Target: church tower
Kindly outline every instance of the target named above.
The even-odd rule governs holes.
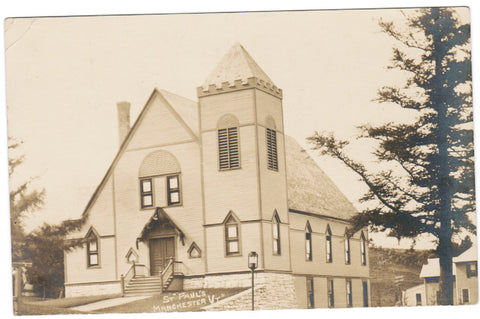
[[[247,270],[247,257],[250,251],[256,251],[259,255],[259,270],[291,271],[289,243],[287,194],[282,92],[240,44],[235,44],[223,58],[201,87],[197,88],[199,107],[203,185],[203,209],[205,245],[208,249],[205,253],[206,270],[208,274],[243,271]]]

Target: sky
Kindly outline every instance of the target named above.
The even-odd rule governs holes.
[[[241,19],[221,16],[215,21],[182,24],[150,22],[142,26],[117,22],[106,24],[101,28],[91,19],[81,26],[76,18],[59,26],[44,18],[43,23],[18,20],[13,28],[6,20],[5,47],[10,47],[4,54],[5,62],[0,64],[0,70],[10,73],[1,83],[8,81],[8,117],[9,133],[26,141],[21,151],[28,155],[22,170],[23,176],[38,176],[38,187],[48,187],[46,207],[33,222],[50,221],[79,215],[112,159],[118,146],[115,103],[121,100],[132,101],[132,120],[137,115],[155,86],[195,99],[195,87],[200,85],[231,45],[240,41],[263,69],[284,92],[285,131],[306,147],[303,139],[315,130],[333,130],[350,135],[355,125],[374,120],[386,107],[371,102],[379,85],[396,80],[385,68],[389,61],[392,42],[378,30],[375,11],[359,15],[339,15],[331,11],[332,16],[315,19],[286,19],[272,25],[273,16],[257,22],[242,23]],[[264,2],[249,0],[234,2],[216,0],[163,2],[149,1],[110,1],[86,0],[76,3],[57,0],[7,0],[0,3],[0,14],[3,18],[12,17],[179,12],[208,12],[322,8],[391,7],[408,7],[442,5],[469,5],[472,9],[472,34],[477,34],[478,9],[477,0],[413,0],[389,1],[365,0],[360,2],[341,0],[320,3],[307,0]],[[400,319],[410,315],[418,316],[471,314],[478,311],[477,307],[417,307],[397,309],[355,309],[357,316],[386,315]],[[353,202],[363,192],[353,176],[331,161],[315,158],[330,176],[335,172],[335,182]],[[6,142],[0,152],[4,168],[2,172],[2,202],[4,209],[8,205],[7,164]],[[8,285],[3,285],[2,298],[11,308],[11,291]],[[8,239],[8,212],[4,217],[0,232]],[[3,240],[2,255],[9,255],[9,240]],[[3,263],[2,274],[9,271],[7,263]],[[1,85],[0,93],[5,96],[7,86]],[[1,130],[2,138],[6,141],[7,132]],[[474,84],[474,92],[478,92],[477,80]],[[6,123],[6,111],[0,118]],[[478,73],[474,63],[474,79]]]
[[[131,101],[132,124],[154,88],[164,89],[196,101],[196,91],[230,47],[237,42],[242,44],[279,88],[283,89],[285,131],[307,149],[312,149],[305,139],[316,131],[331,131],[341,138],[354,138],[360,124],[411,120],[411,114],[395,106],[373,101],[380,86],[402,83],[405,74],[386,68],[390,63],[394,40],[380,31],[378,20],[393,21],[400,25],[405,18],[398,9],[371,10],[273,12],[222,14],[143,15],[6,19],[5,26],[7,110],[8,135],[25,142],[15,155],[24,153],[25,161],[11,180],[12,187],[32,176],[36,177],[31,187],[46,190],[45,206],[30,216],[26,229],[32,229],[43,222],[56,223],[66,219],[79,217],[93,192],[103,177],[118,149],[118,136],[116,102]],[[314,151],[308,151],[345,194],[360,209],[358,199],[366,189],[353,174],[333,159],[319,157]],[[386,242],[382,236],[376,242],[381,245],[397,245],[395,238]],[[468,22],[468,11],[460,7],[459,14]],[[418,248],[432,247],[429,243],[420,241]],[[358,153],[364,152],[360,146]]]

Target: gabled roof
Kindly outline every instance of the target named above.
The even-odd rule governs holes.
[[[427,262],[428,263],[423,265],[420,274],[420,278],[433,277],[439,277],[440,275],[440,267],[439,258],[428,258]],[[452,271],[453,275],[456,275],[456,267],[452,267]]]
[[[296,141],[291,136],[285,136],[286,161],[287,169],[287,178],[288,206],[290,210],[305,212],[336,218],[344,219],[348,219],[358,212],[352,204],[318,165]]]
[[[204,89],[208,89],[209,85],[215,85],[218,87],[222,87],[222,82],[227,82],[231,85],[234,85],[235,80],[240,80],[245,84],[249,78],[256,78],[270,84],[273,88],[274,83],[253,59],[240,43],[236,43],[226,54],[211,74],[207,78],[202,86]]]
[[[184,232],[180,229],[165,211],[162,207],[157,207],[155,211],[143,228],[137,240],[140,241],[145,241],[147,238],[149,233],[157,227],[161,225],[167,225],[173,229],[179,234],[183,244],[184,244],[184,240],[185,236]]]
[[[476,246],[473,246],[460,255],[456,257],[453,258],[453,262],[456,263],[466,262],[477,261],[477,250]]]
[[[198,107],[198,103],[186,98],[167,91],[160,88],[159,92],[167,101],[170,105],[180,116],[187,125],[198,138],[199,135]]]

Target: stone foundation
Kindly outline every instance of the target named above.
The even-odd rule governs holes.
[[[65,297],[76,297],[98,295],[121,294],[121,281],[117,282],[96,283],[88,284],[76,284],[78,285],[72,284],[73,285],[65,284]]]
[[[293,275],[289,274],[269,273],[255,273],[255,309],[263,310],[272,309],[287,309],[300,308],[297,301]],[[251,287],[251,274],[246,273],[242,274],[210,275],[190,279],[186,278],[184,282],[184,289],[226,288],[241,287],[247,288]],[[251,289],[245,291],[204,308],[209,311],[230,310],[251,310]]]

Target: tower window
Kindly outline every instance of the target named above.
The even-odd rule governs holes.
[[[143,179],[140,181],[141,201],[141,207],[144,208],[153,207],[153,194],[152,179],[150,178],[148,179]]]
[[[225,234],[226,254],[227,256],[236,255],[240,255],[240,242],[239,227],[239,223],[231,214],[227,219],[225,223]]]
[[[281,254],[281,250],[280,231],[280,220],[278,214],[279,213],[275,213],[273,221],[272,229],[273,233],[273,251],[274,255],[279,255]]]
[[[179,178],[178,174],[173,176],[167,176],[167,188],[168,204],[169,206],[173,205],[177,205],[181,203],[180,196],[180,191]]]
[[[222,170],[238,168],[240,167],[239,153],[238,140],[238,127],[232,127],[228,128],[218,129],[219,162],[219,168]]]
[[[266,130],[267,153],[267,165],[268,169],[278,171],[278,163],[277,148],[276,131],[272,129],[268,128]]]

